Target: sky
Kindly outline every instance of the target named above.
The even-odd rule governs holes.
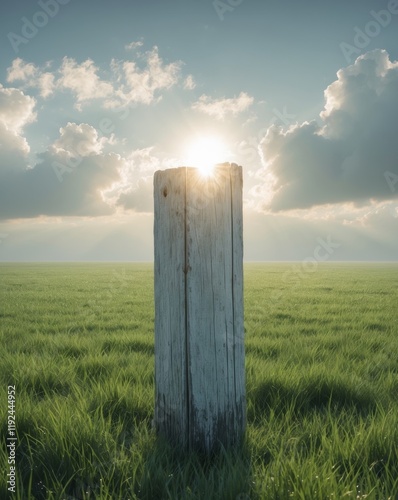
[[[244,244],[245,261],[301,261],[304,267],[322,261],[397,261],[398,250],[398,0],[297,1],[285,0],[151,0],[144,2],[121,0],[36,0],[2,1],[0,20],[0,261],[153,261],[153,175],[156,170],[213,160],[240,164],[243,168]]]

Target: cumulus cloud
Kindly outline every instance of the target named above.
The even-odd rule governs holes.
[[[117,79],[118,85],[115,91],[114,99],[107,102],[108,107],[113,107],[137,103],[150,104],[156,100],[159,91],[169,89],[175,85],[179,80],[182,63],[178,61],[167,64],[166,65],[160,57],[156,45],[152,50],[145,53],[141,58],[141,62],[144,62],[144,67],[140,68],[139,61],[119,61],[113,60],[112,65],[113,72]]]
[[[98,74],[99,69],[90,58],[79,64],[72,58],[64,57],[60,68],[55,72],[45,71],[52,63],[47,63],[43,69],[35,65],[24,61],[20,58],[15,59],[7,71],[7,81],[10,82],[20,81],[23,88],[38,88],[41,96],[45,98],[51,95],[56,89],[69,90],[73,93],[76,99],[76,107],[81,110],[81,104],[92,99],[105,98],[110,96],[113,92],[113,85],[109,82],[103,81]]]
[[[107,153],[102,150],[109,139],[100,138],[98,132],[92,127],[86,124],[69,123],[61,129],[59,138],[44,152],[38,155],[38,161],[33,168],[29,168],[9,169],[3,168],[5,159],[3,154],[0,159],[0,214],[3,219],[22,218],[30,218],[42,215],[53,216],[95,216],[111,214],[115,210],[102,198],[102,191],[121,178],[119,173],[123,166],[125,161],[121,156],[114,153]]]
[[[182,61],[175,61],[167,64],[161,59],[157,46],[144,53],[136,52],[132,60],[111,61],[109,79],[103,79],[100,74],[100,69],[90,58],[80,63],[73,58],[64,57],[61,65],[58,70],[48,71],[52,63],[48,62],[44,67],[39,67],[20,58],[16,58],[8,69],[7,79],[10,83],[20,81],[22,89],[31,88],[39,89],[41,97],[45,98],[50,96],[57,90],[71,91],[76,100],[75,107],[79,110],[94,99],[100,99],[104,108],[113,108],[126,106],[139,103],[148,105],[158,101],[162,98],[161,92],[170,89],[179,82],[181,75]],[[184,88],[192,89],[196,86],[191,74],[184,81]],[[125,48],[132,51],[142,46],[142,40],[128,44]]]
[[[40,93],[41,97],[46,98],[53,94],[55,87],[55,78],[54,74],[38,67],[31,63],[26,63],[20,58],[16,58],[12,63],[11,67],[8,68],[7,73],[7,81],[11,83],[18,81],[22,82],[24,88],[38,88]]]
[[[39,88],[41,97],[46,98],[53,94],[55,89],[55,76],[50,72],[43,72],[38,76],[37,81],[37,87]]]
[[[217,99],[212,99],[211,97],[204,94],[199,98],[199,100],[192,105],[192,109],[196,110],[218,119],[222,119],[229,114],[236,115],[248,109],[253,103],[254,99],[245,92],[241,92],[238,97]]]
[[[134,187],[120,194],[116,204],[126,210],[131,210],[135,212],[144,212],[148,213],[153,211],[153,176],[147,176],[149,177],[140,178],[136,183]]]
[[[24,127],[30,123],[34,122],[36,118],[36,114],[34,110],[36,102],[33,97],[25,95],[21,90],[13,88],[4,88],[0,83],[0,151],[1,155],[0,164],[0,171],[23,168],[26,160],[26,156],[30,150],[29,144],[23,134]]]
[[[109,82],[101,80],[98,74],[99,69],[90,58],[79,64],[72,58],[64,57],[62,65],[59,71],[60,77],[57,81],[57,87],[71,90],[74,94],[77,100],[77,106],[79,109],[83,102],[94,99],[105,98],[111,96],[114,90],[112,84]]]
[[[112,136],[109,138],[104,136],[100,138],[97,130],[93,127],[87,124],[79,124],[68,122],[66,126],[61,128],[59,138],[55,141],[51,147],[56,153],[69,153],[74,155],[83,157],[101,154],[104,146],[112,141]]]
[[[336,80],[325,90],[325,107],[320,116],[320,125],[315,121],[294,125],[286,131],[276,126],[270,127],[260,145],[265,167],[258,173],[263,182],[254,189],[255,193],[268,199],[263,206],[274,211],[295,209],[350,201],[360,204],[366,204],[373,200],[397,199],[398,183],[395,190],[394,178],[398,175],[398,142],[395,137],[398,126],[398,62],[392,62],[385,50],[375,50],[359,57],[354,64],[338,71]]]
[[[164,168],[169,166],[166,162],[162,162],[155,154],[153,146],[147,148],[134,150],[126,159],[120,171],[120,180],[116,182],[108,189],[103,191],[103,197],[112,205],[127,210],[131,210],[139,212],[151,212],[153,209],[153,198],[152,194],[153,188],[153,173],[160,168]]]
[[[16,169],[19,164],[22,168],[25,164],[25,159],[30,150],[30,148],[26,138],[18,134],[7,128],[7,126],[0,119],[0,150],[2,159],[0,163],[0,169]]]
[[[37,155],[37,162],[33,168],[28,168],[23,148],[23,138],[14,133],[14,143],[2,117],[7,117],[6,106],[0,106],[0,219],[33,218],[39,216],[83,216],[96,217],[125,211],[144,212],[152,212],[152,182],[153,172],[160,167],[161,162],[154,152],[152,147],[132,151],[127,157],[111,152],[107,152],[107,146],[113,146],[113,137],[102,137],[94,127],[85,123],[68,123],[60,129],[59,136],[44,152]],[[24,93],[15,89],[7,89],[12,91],[10,101],[17,103]],[[11,122],[14,131],[20,129],[20,122]],[[31,118],[25,114],[25,124]],[[18,163],[18,153],[21,159]]]
[[[5,124],[8,129],[16,133],[20,133],[25,125],[26,125],[36,120],[36,116],[34,109],[36,102],[33,97],[25,95],[21,90],[13,88],[4,88],[0,83],[0,121]]]
[[[8,68],[7,73],[7,82],[13,82],[17,80],[25,81],[35,77],[39,69],[32,63],[26,63],[20,58],[16,58],[12,63],[11,67]]]

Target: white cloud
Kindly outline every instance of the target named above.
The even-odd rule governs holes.
[[[354,227],[360,227],[373,230],[373,231],[396,228],[392,232],[393,234],[397,234],[398,224],[398,207],[396,203],[389,201],[391,202],[386,202],[378,203],[373,206],[364,207],[350,212],[346,212],[344,223],[349,226]]]
[[[106,98],[112,95],[114,90],[111,82],[103,81],[97,74],[99,69],[90,58],[79,64],[72,58],[64,57],[63,62],[59,71],[61,76],[57,81],[58,88],[68,89],[72,91],[76,97],[77,101],[77,108],[80,109],[82,103],[93,99]]]
[[[149,213],[153,211],[153,177],[150,176],[139,178],[135,185],[135,186],[127,190],[120,192],[117,201],[117,205],[125,210],[131,210],[135,212],[142,212]]]
[[[55,72],[48,71],[49,63],[42,68],[26,62],[19,58],[14,60],[8,70],[8,82],[21,81],[21,89],[32,88],[39,89],[41,97],[46,98],[53,94],[56,90],[70,90],[75,97],[76,101],[75,108],[81,110],[83,105],[88,103],[94,99],[100,99],[105,108],[113,108],[127,106],[131,104],[151,104],[161,99],[161,91],[168,90],[178,83],[181,75],[182,61],[177,61],[167,64],[161,59],[157,46],[143,54],[137,52],[135,60],[111,61],[111,80],[103,80],[99,73],[100,69],[90,58],[79,64],[74,58],[64,57],[60,68]],[[184,87],[191,89],[196,85],[191,74],[184,80]],[[126,49],[131,50],[142,46],[144,42],[138,41],[127,45]]]
[[[155,171],[161,167],[161,162],[159,158],[156,154],[153,146],[145,148],[133,150],[128,157],[128,161],[130,162],[133,167],[134,172],[138,173],[141,175],[152,175]]]
[[[390,61],[388,54],[382,50],[376,50],[359,57],[354,64],[339,71],[336,80],[325,90],[325,108],[320,115],[321,125],[314,121],[295,125],[286,131],[276,126],[270,127],[261,144],[264,166],[259,175],[263,180],[263,184],[256,187],[259,193],[268,186],[272,186],[271,200],[262,204],[268,208],[278,211],[344,202],[368,203],[372,200],[397,199],[398,189],[393,189],[386,179],[386,171],[398,176],[398,142],[395,137],[398,126],[398,63]]]
[[[132,42],[129,44],[125,45],[125,50],[134,50],[138,48],[143,46],[143,41],[141,40],[139,41]]]
[[[45,71],[31,63],[26,63],[20,58],[16,58],[7,71],[7,81],[12,82],[19,81],[23,82],[23,89],[30,88],[38,88],[40,92],[41,97],[46,98],[53,94],[55,87],[55,76],[50,72]],[[48,62],[46,66],[50,64]]]
[[[13,88],[4,88],[0,83],[0,121],[3,122],[7,129],[19,134],[25,125],[26,125],[36,120],[36,116],[34,109],[36,102],[33,97],[25,95],[21,90]]]
[[[26,157],[21,152],[23,138],[15,134],[11,138],[11,133],[0,119],[0,218],[5,219],[31,218],[41,216],[87,216],[94,217],[127,211],[142,212],[149,212],[153,211],[152,190],[153,172],[162,166],[167,166],[167,161],[161,161],[154,151],[153,147],[135,150],[127,157],[106,150],[114,144],[113,137],[102,137],[94,127],[85,123],[78,124],[70,122],[60,129],[58,138],[50,145],[46,151],[37,155],[38,160],[34,168],[27,168]],[[0,94],[0,116],[5,107],[1,105],[1,91]],[[14,93],[23,93],[14,88]],[[13,165],[12,169],[8,168],[9,163]],[[14,130],[19,128],[14,123]]]
[[[192,75],[188,75],[184,81],[184,89],[189,90],[193,90],[196,86],[196,84]]]
[[[7,81],[12,83],[17,80],[25,81],[34,78],[38,72],[38,68],[34,64],[30,63],[25,63],[21,58],[17,58],[12,62],[12,66],[8,68],[7,73]]]
[[[107,102],[108,107],[115,107],[124,105],[140,103],[145,104],[152,104],[157,98],[158,91],[169,89],[175,85],[179,80],[182,63],[178,61],[169,64],[165,64],[158,54],[158,49],[156,46],[142,57],[146,66],[141,70],[138,61],[112,61],[112,68],[118,84],[115,91],[115,98]]]
[[[134,150],[125,160],[120,169],[120,180],[116,182],[109,188],[103,191],[103,198],[111,205],[121,207],[124,209],[137,211],[150,212],[153,210],[153,199],[152,195],[153,185],[153,173],[160,168],[168,168],[168,161],[161,161],[154,151],[154,147]]]
[[[20,89],[10,88],[4,88],[0,83],[0,154],[1,158],[0,165],[0,170],[15,170],[24,168],[26,155],[30,152],[30,148],[26,139],[22,134],[24,127],[36,120],[36,114],[34,110],[36,103],[35,98],[25,95]]]
[[[110,68],[111,76],[109,80],[103,80],[99,74],[100,70],[91,58],[79,63],[74,58],[64,57],[61,66],[56,71],[49,71],[50,62],[46,63],[42,68],[26,62],[20,58],[16,58],[8,69],[8,82],[21,81],[21,89],[32,88],[38,88],[41,97],[46,98],[53,94],[56,90],[70,90],[76,99],[75,109],[81,110],[83,105],[95,99],[102,100],[102,105],[106,108],[113,108],[126,106],[139,103],[148,105],[161,99],[161,92],[169,89],[178,83],[181,76],[182,61],[176,61],[166,64],[159,55],[157,46],[142,54],[136,52],[134,60],[111,61]],[[184,80],[184,88],[192,89],[196,85],[191,74]],[[129,51],[142,46],[143,41],[136,41],[126,46]]]
[[[0,169],[8,169],[15,168],[16,164],[20,164],[22,159],[22,165],[24,165],[24,158],[29,153],[30,149],[29,145],[25,137],[22,136],[7,128],[4,122],[0,121],[0,151],[2,158],[0,165]]]
[[[55,75],[49,72],[45,72],[40,74],[37,80],[37,85],[40,91],[40,93],[41,97],[46,98],[53,94],[53,93],[55,89]]]
[[[75,156],[85,157],[93,155],[98,155],[102,153],[105,145],[112,140],[105,137],[99,137],[98,131],[93,127],[87,124],[83,123],[79,125],[75,123],[68,122],[66,126],[60,129],[60,137],[55,141],[51,147],[56,153],[65,152]]]
[[[30,218],[40,216],[98,216],[114,213],[115,209],[105,202],[102,196],[101,192],[120,179],[120,171],[126,161],[118,154],[104,152],[103,147],[108,139],[100,139],[97,130],[86,124],[77,125],[73,123],[69,123],[60,130],[60,136],[48,150],[37,155],[39,160],[34,167],[9,170],[2,168],[5,161],[3,154],[0,159],[0,215],[4,219]]]
[[[218,119],[222,119],[229,114],[236,115],[248,109],[254,103],[254,98],[250,96],[245,92],[241,92],[238,97],[231,98],[213,99],[206,95],[202,95],[197,102],[192,105],[192,109],[196,110],[214,117]]]

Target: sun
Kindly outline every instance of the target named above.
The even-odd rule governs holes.
[[[212,174],[213,169],[216,164],[223,163],[228,160],[229,153],[225,143],[222,139],[216,136],[212,136],[203,136],[197,137],[189,142],[186,147],[183,160],[186,165],[196,167],[203,175],[208,176]]]

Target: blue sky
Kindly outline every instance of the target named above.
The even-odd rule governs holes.
[[[20,1],[1,5],[0,27],[0,260],[152,260],[153,251],[152,177],[155,170],[184,164],[189,156],[189,145],[199,137],[217,137],[224,159],[244,166],[245,259],[250,260],[311,260],[321,240],[329,250],[327,260],[396,260],[398,253],[398,150],[395,131],[398,127],[398,1],[351,1],[347,2],[315,1],[190,0],[165,2],[46,0],[39,2]]]

